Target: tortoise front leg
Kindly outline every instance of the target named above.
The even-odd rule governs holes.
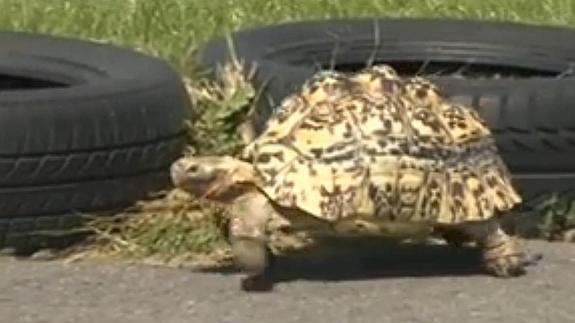
[[[264,291],[273,289],[273,283],[270,275],[270,263],[272,255],[268,246],[268,237],[267,226],[273,211],[266,197],[259,192],[251,192],[237,198],[232,204],[229,210],[231,216],[229,230],[229,237],[234,261],[241,271],[245,273],[246,277],[242,279],[241,285],[243,290],[248,291]]]

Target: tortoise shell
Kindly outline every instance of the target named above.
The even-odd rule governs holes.
[[[390,66],[378,65],[355,73],[341,73],[333,71],[321,71],[308,80],[300,89],[283,100],[277,111],[269,120],[264,131],[243,151],[243,158],[252,162],[259,177],[258,185],[273,202],[284,207],[300,209],[316,217],[330,221],[337,221],[351,217],[375,218],[387,221],[426,221],[434,223],[456,223],[467,221],[488,219],[499,212],[509,210],[522,200],[512,185],[508,169],[498,154],[494,139],[486,125],[473,108],[444,100],[436,86],[424,78],[400,78]]]

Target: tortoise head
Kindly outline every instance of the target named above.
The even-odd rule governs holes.
[[[218,157],[214,156],[206,156],[200,157],[186,156],[180,158],[173,163],[171,167],[171,177],[174,185],[196,197],[203,198],[223,202],[231,200],[247,191],[255,188],[255,172],[252,165],[243,161],[227,156]]]

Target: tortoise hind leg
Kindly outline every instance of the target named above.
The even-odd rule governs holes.
[[[492,229],[480,243],[483,253],[483,262],[488,272],[499,277],[511,277],[521,275],[525,273],[525,255],[520,246],[518,240],[504,232],[500,226],[495,227],[497,228]]]
[[[270,267],[273,256],[268,247],[268,241],[267,226],[271,216],[273,215],[273,210],[269,205],[267,198],[262,194],[258,192],[254,192],[239,197],[234,202],[229,209],[230,217],[229,237],[233,258],[235,263],[246,276],[242,279],[241,286],[244,291],[267,291],[273,288],[272,278],[270,276]]]
[[[472,226],[468,227],[468,232],[473,236],[482,251],[483,263],[488,273],[498,277],[512,277],[519,276],[525,273],[525,268],[528,263],[526,260],[526,255],[523,251],[517,239],[505,232],[498,220],[493,220],[483,224],[486,225],[479,230]]]

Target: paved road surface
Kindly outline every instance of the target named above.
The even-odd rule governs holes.
[[[416,249],[406,249],[366,258],[324,259],[321,265],[307,263],[303,260],[280,260],[283,270],[277,273],[280,282],[272,293],[246,294],[238,290],[238,275],[234,273],[193,273],[184,269],[173,269],[115,263],[77,263],[18,261],[7,259],[0,260],[0,322],[108,323],[271,322],[485,322],[527,323],[532,322],[575,322],[575,244],[549,244],[542,242],[533,242],[528,244],[532,251],[544,253],[544,257],[538,264],[530,268],[527,276],[511,280],[503,280],[482,275],[474,269],[477,255],[473,250],[455,251],[449,248],[427,247]]]

